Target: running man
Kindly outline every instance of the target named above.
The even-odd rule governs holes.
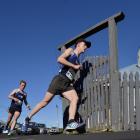
[[[8,133],[8,135],[9,135],[13,134],[15,126],[17,122],[18,118],[19,118],[22,111],[22,106],[23,100],[25,104],[28,109],[30,110],[30,106],[27,101],[27,95],[24,91],[24,90],[26,86],[26,82],[22,80],[21,79],[19,86],[19,88],[14,90],[10,93],[8,97],[12,100],[11,103],[10,107],[9,108],[8,115],[8,119],[4,129],[3,133]],[[11,125],[10,130],[10,131],[8,131],[9,129],[8,129],[10,122],[11,124]],[[13,122],[11,123],[11,122],[12,120],[13,117]]]
[[[59,74],[54,77],[49,87],[43,100],[35,106],[35,107],[31,112],[25,119],[25,123],[28,124],[32,117],[39,111],[43,108],[48,105],[48,104],[56,94],[58,94],[69,100],[70,104],[69,111],[69,119],[66,129],[75,129],[79,126],[77,122],[75,120],[75,115],[77,110],[78,96],[73,86],[74,78],[76,73],[81,67],[80,63],[79,62],[79,58],[80,54],[84,53],[85,50],[91,46],[91,42],[87,41],[83,39],[78,39],[75,45],[75,49],[69,48],[67,49],[59,56],[57,60],[61,65],[62,66],[60,72],[59,70]]]

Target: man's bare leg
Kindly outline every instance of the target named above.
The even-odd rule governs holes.
[[[75,118],[75,116],[77,109],[78,98],[77,94],[75,90],[71,90],[63,93],[61,94],[65,97],[64,98],[68,99],[70,103],[69,110],[69,120],[74,120]]]
[[[12,123],[11,126],[10,131],[14,130],[16,124],[18,119],[19,118],[21,113],[17,111],[14,113],[14,118]]]
[[[36,105],[35,107],[28,116],[30,120],[37,112],[38,112],[47,105],[48,105],[48,104],[52,99],[54,96],[54,94],[52,94],[49,92],[47,92],[43,100]]]

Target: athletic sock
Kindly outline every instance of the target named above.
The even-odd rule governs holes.
[[[71,123],[74,122],[76,121],[74,119],[70,119],[68,122],[69,125]]]

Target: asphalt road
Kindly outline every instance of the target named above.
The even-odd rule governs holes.
[[[74,140],[140,140],[140,131],[130,131],[126,132],[112,132],[96,133],[88,134],[72,135],[61,134],[53,135],[47,135],[49,134],[43,135],[37,135],[23,136],[17,135],[13,136],[9,136],[2,134],[0,134],[0,140],[60,140],[58,139],[63,140],[69,140],[67,139]]]

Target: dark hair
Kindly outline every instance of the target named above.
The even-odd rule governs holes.
[[[82,42],[86,42],[85,43],[88,49],[89,48],[91,47],[91,42],[89,41],[84,40],[86,39],[81,38],[77,40],[75,44],[75,48],[76,47],[78,43]]]
[[[26,81],[22,80],[21,79],[20,84],[23,83],[26,85],[27,84]]]

